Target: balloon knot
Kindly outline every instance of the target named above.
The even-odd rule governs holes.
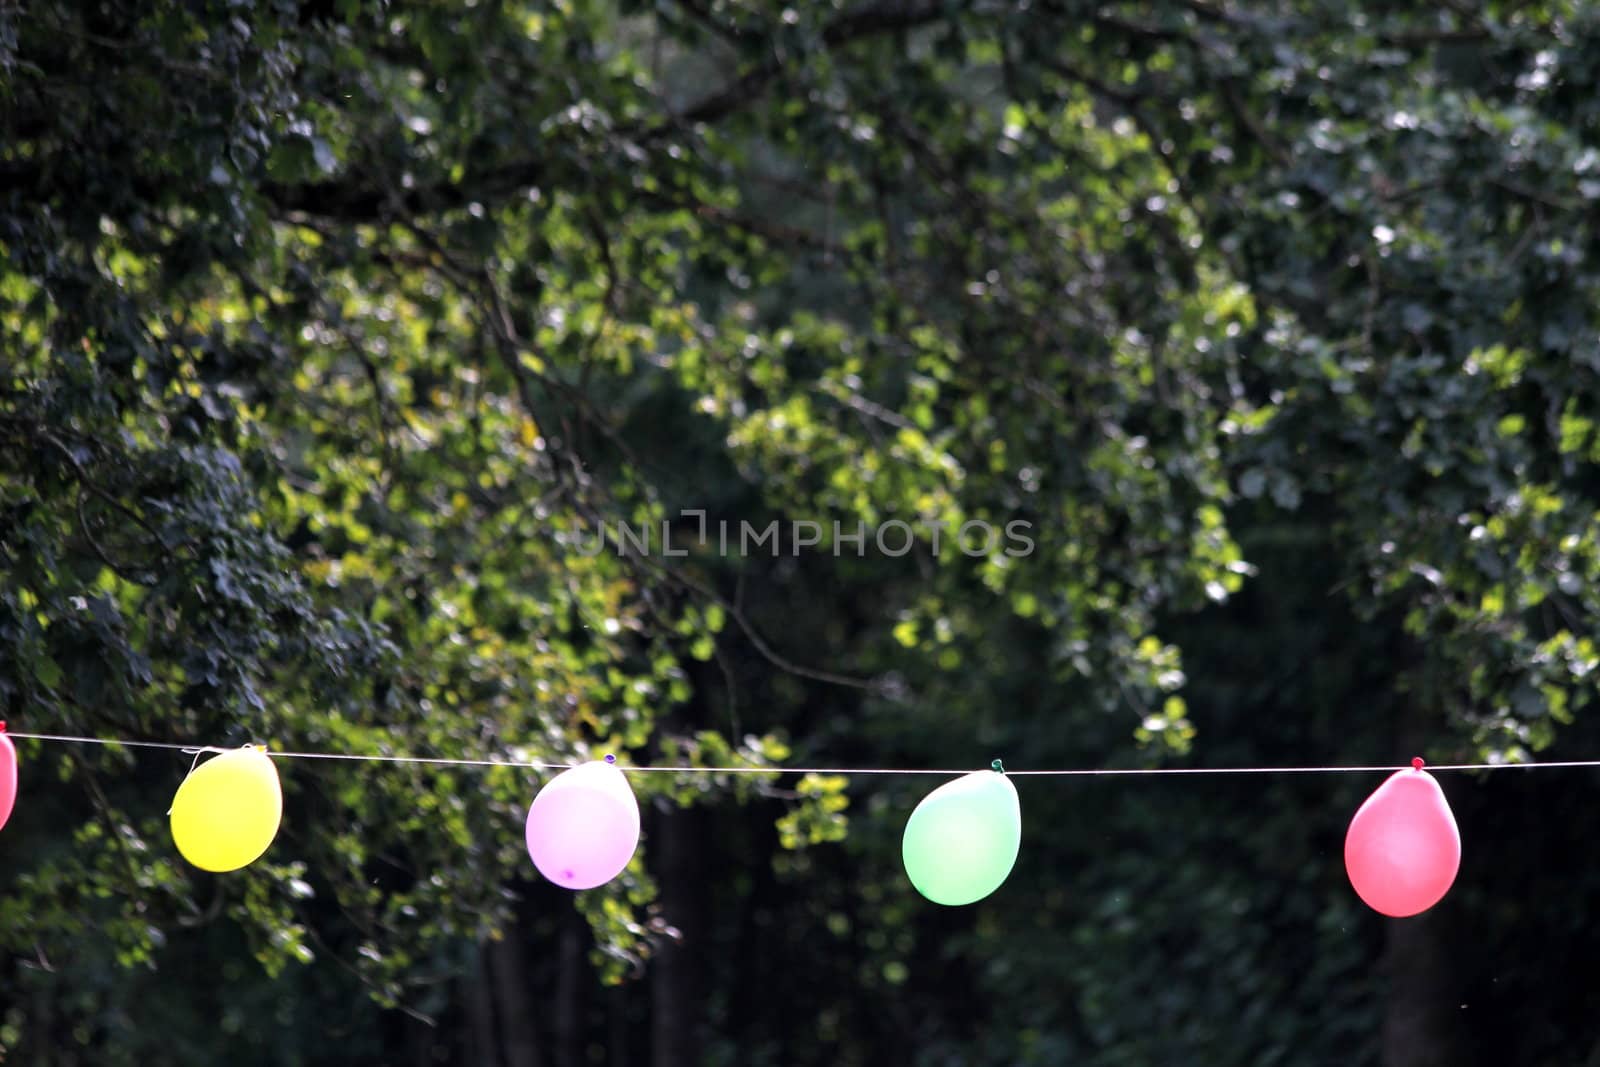
[[[999,759],[992,760],[991,769],[998,773],[1004,774],[1005,772],[1002,761]]]
[[[1416,770],[1421,771],[1424,767],[1424,760],[1421,756],[1413,758],[1412,763],[1412,767]]]
[[[4,733],[6,730],[6,723],[4,720],[0,720],[0,733]]]
[[[616,761],[616,757],[612,754],[609,753],[604,756],[605,763],[614,765]]]

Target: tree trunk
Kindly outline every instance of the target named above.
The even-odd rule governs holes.
[[[700,1062],[700,1023],[704,1001],[700,956],[705,927],[701,917],[703,901],[699,892],[703,812],[675,808],[657,813],[650,843],[658,874],[663,915],[681,934],[679,941],[666,943],[651,964],[652,1067],[693,1067]]]
[[[554,1062],[557,1067],[581,1067],[583,1060],[583,1041],[585,1026],[583,992],[590,979],[585,953],[588,936],[586,923],[575,909],[569,909],[561,923],[558,946],[558,966],[554,1026]]]
[[[513,924],[503,939],[489,942],[486,949],[501,1055],[499,1062],[502,1067],[540,1067],[540,1046],[529,999],[530,982],[527,969],[521,928]]]
[[[1386,964],[1390,987],[1383,1020],[1381,1061],[1385,1067],[1468,1067],[1476,1061],[1461,1024],[1460,990],[1448,954],[1447,943],[1438,915],[1430,912],[1413,918],[1388,920]]]
[[[481,947],[476,967],[467,984],[466,995],[470,1023],[468,1030],[468,1060],[479,1067],[500,1067],[496,1049],[498,1044],[494,1031],[494,1014],[492,1000],[493,984],[489,975],[487,957],[488,946]]]
[[[609,1025],[608,1029],[609,1067],[634,1067],[631,1055],[630,1027],[631,1023],[628,1009],[631,986],[624,984],[611,989],[606,996]]]
[[[1384,1067],[1468,1067],[1476,1061],[1462,1022],[1460,986],[1449,958],[1446,902],[1416,917],[1387,920],[1384,968],[1390,985],[1381,1029],[1381,1061]],[[1395,732],[1401,756],[1423,754],[1429,737],[1436,737],[1446,717],[1430,709],[1438,707],[1438,682],[1422,648],[1414,648],[1419,665],[1413,676],[1413,698],[1405,701]]]
[[[431,1025],[415,1019],[409,1019],[407,1028],[412,1056],[413,1067],[430,1067],[437,1062],[435,1058],[435,1045],[441,1032],[437,1025]]]

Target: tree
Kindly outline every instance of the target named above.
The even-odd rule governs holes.
[[[394,10],[350,4],[43,5],[1,13],[0,304],[8,351],[0,413],[0,704],[19,726],[132,738],[555,761],[606,751],[710,767],[801,762],[983,765],[998,748],[1036,762],[1275,759],[1280,744],[1370,763],[1410,753],[1528,760],[1584,709],[1595,655],[1593,124],[1593,16],[1561,4],[1362,8],[1340,3],[990,6],[889,1],[852,6],[512,4]],[[1076,872],[960,917],[921,912],[893,866],[895,824],[917,787],[708,774],[640,779],[654,832],[624,880],[580,899],[600,976],[620,982],[662,948],[690,977],[660,986],[653,1009],[662,1062],[858,1062],[915,1029],[918,1062],[1167,1059],[1204,1047],[1209,1063],[1290,1060],[1312,1018],[1320,1041],[1398,1063],[1466,1046],[1440,930],[1391,953],[1390,1025],[1376,1026],[1377,986],[1357,983],[1379,935],[1340,893],[1322,782],[1253,787],[1204,793],[1212,856],[1147,793],[1090,800],[1090,824],[1026,846]],[[183,765],[87,748],[29,758],[64,775],[18,840],[0,927],[18,990],[87,989],[51,1018],[8,1016],[18,1055],[135,1059],[168,1038],[128,1016],[132,984],[97,961],[162,968],[247,945],[273,975],[296,976],[279,1010],[337,995],[323,959],[437,1037],[387,1014],[376,1048],[507,1063],[580,1062],[596,1016],[630,1032],[637,999],[591,997],[575,931],[530,884],[513,826],[533,782],[509,769],[289,767],[289,823],[268,861],[228,881],[199,880],[172,857],[159,813]],[[746,936],[811,979],[814,1049],[746,985],[754,959],[707,952]],[[724,553],[684,509],[755,525],[815,522],[819,546],[796,558]],[[685,890],[692,817],[748,876]],[[526,982],[558,996],[558,1027],[524,1019],[505,995]],[[1033,549],[962,539],[964,525],[1024,523]],[[916,537],[905,555],[847,539],[857,525]],[[1244,932],[1193,933],[1239,905],[1269,920]],[[1182,979],[1147,1026],[1144,996],[1174,959]],[[1286,647],[1305,649],[1314,671],[1267,683]],[[847,787],[867,801],[841,850],[811,848],[844,837]],[[1112,826],[1149,848],[1107,861]],[[732,790],[748,808],[679,814]],[[1048,827],[1074,802],[1029,794]],[[526,938],[566,946],[548,966],[531,961]],[[314,1062],[331,1050],[293,1041],[281,1062]],[[438,980],[475,967],[492,977],[463,991]],[[624,539],[620,525],[654,531],[654,551]],[[1293,888],[1259,885],[1260,863]],[[839,943],[817,960],[814,929]]]

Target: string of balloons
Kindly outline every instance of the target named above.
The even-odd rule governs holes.
[[[560,771],[532,799],[525,822],[525,844],[535,868],[550,881],[571,891],[595,888],[618,876],[635,855],[640,835],[640,809],[627,776],[635,773],[917,775],[952,778],[926,794],[909,816],[902,841],[902,860],[910,883],[924,897],[943,906],[963,906],[987,898],[1004,884],[1019,857],[1022,822],[1015,777],[1076,777],[1342,773],[1389,773],[1353,816],[1345,838],[1345,867],[1354,891],[1371,908],[1390,917],[1414,916],[1436,905],[1454,884],[1461,858],[1460,832],[1440,785],[1418,756],[1411,765],[1158,768],[1086,768],[1007,771],[997,758],[988,770],[742,766],[619,765],[614,757],[575,763],[321,752],[273,751],[258,743],[237,748],[11,731],[0,721],[0,830],[11,816],[18,793],[18,761],[13,739],[171,750],[195,757],[168,810],[175,847],[188,862],[205,872],[226,873],[246,867],[268,851],[281,823],[283,799],[276,759],[307,759],[457,766],[497,766]],[[1538,763],[1459,763],[1434,766],[1435,771],[1580,768],[1600,767],[1600,760]]]

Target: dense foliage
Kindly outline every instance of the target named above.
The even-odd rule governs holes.
[[[0,841],[1,1054],[25,1063],[644,1063],[1268,1063],[1543,1064],[1571,1056],[1597,1006],[1591,984],[1556,977],[1595,948],[1582,923],[1582,776],[1448,778],[1469,847],[1459,891],[1430,919],[1386,925],[1357,906],[1337,864],[1343,822],[1370,782],[1336,779],[1026,784],[1023,861],[1001,895],[950,913],[918,900],[898,870],[898,833],[926,780],[781,776],[788,765],[1394,763],[1412,754],[1517,761],[1586,737],[1598,638],[1600,15],[1574,3],[949,2],[366,5],[357,2],[48,0],[0,10],[0,706],[15,729],[297,750],[565,761],[614,750],[626,761],[771,768],[753,775],[645,776],[646,846],[620,882],[573,899],[535,883],[517,827],[538,776],[509,769],[286,763],[286,828],[265,860],[237,877],[200,877],[172,852],[162,812],[189,763],[177,753],[23,744],[25,795]],[[724,551],[711,529],[814,523],[814,547]],[[1026,523],[1032,551],[961,537],[967,524]],[[886,552],[870,531],[896,521],[915,531],[911,552]]]

